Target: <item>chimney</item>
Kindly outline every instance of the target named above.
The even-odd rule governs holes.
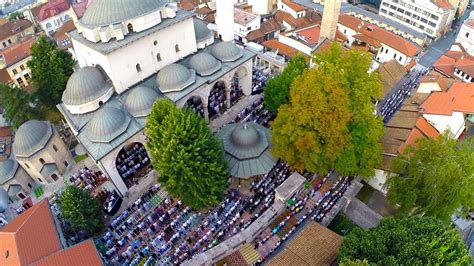
[[[219,38],[223,41],[234,41],[234,0],[217,0],[216,3],[216,18],[215,18],[217,26]]]
[[[325,0],[324,3],[324,7],[320,35],[320,43],[325,39],[331,40],[331,41],[335,40],[339,16],[340,14],[341,0]]]

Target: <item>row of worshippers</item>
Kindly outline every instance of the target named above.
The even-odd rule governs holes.
[[[82,168],[81,168],[70,177],[69,181],[74,185],[87,191],[92,193],[93,191],[105,182],[107,181],[107,177],[100,171],[93,171],[86,166]]]
[[[234,123],[245,122],[254,122],[268,128],[271,121],[275,120],[275,116],[267,110],[264,106],[263,98],[259,98],[251,105],[247,107],[243,110],[235,117],[233,121]]]
[[[133,185],[134,179],[136,174],[139,173],[150,165],[150,160],[146,151],[145,147],[141,144],[135,143],[132,148],[126,150],[118,156],[116,161],[117,163],[117,169],[120,175],[124,180],[128,188]]]
[[[261,70],[257,68],[253,68],[252,75],[252,94],[254,94],[262,92],[264,87],[265,87],[268,77],[268,76],[264,74]]]

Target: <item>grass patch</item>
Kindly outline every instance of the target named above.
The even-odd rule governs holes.
[[[44,189],[43,186],[38,186],[34,191],[35,196],[36,198],[40,198],[44,193]]]
[[[85,154],[81,155],[77,155],[74,159],[75,162],[78,163],[82,161],[87,158],[87,155]]]
[[[328,228],[337,233],[338,234],[343,236],[348,234],[351,230],[359,226],[357,226],[357,225],[348,219],[344,216],[340,214],[339,213],[329,225]]]
[[[368,203],[373,194],[375,190],[369,185],[368,184],[364,184],[364,185],[357,195],[356,198],[365,203],[366,204]]]

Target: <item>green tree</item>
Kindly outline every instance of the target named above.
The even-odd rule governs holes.
[[[291,84],[296,77],[302,74],[304,70],[308,68],[308,65],[304,56],[300,54],[298,54],[292,58],[282,73],[269,80],[266,85],[264,89],[264,102],[265,106],[271,113],[276,114],[280,106],[289,102],[290,94],[290,88]]]
[[[180,199],[189,206],[198,209],[208,207],[218,203],[227,185],[227,180],[229,176],[222,147],[218,139],[213,135],[204,119],[197,114],[187,109],[178,109],[170,100],[158,100],[154,105],[151,113],[147,120],[146,131],[148,138],[147,145],[149,149],[152,163],[154,167],[160,174],[158,181],[172,195]]]
[[[459,233],[456,229],[451,228],[438,219],[431,217],[423,217],[415,216],[408,218],[401,219],[389,218],[384,220],[375,228],[366,231],[360,228],[355,228],[344,238],[343,243],[338,252],[338,260],[341,265],[360,265],[364,261],[374,265],[470,265],[471,260],[468,254],[467,248],[461,240]]]
[[[474,208],[474,136],[459,143],[445,134],[436,139],[420,139],[415,146],[409,146],[393,163],[392,170],[394,174],[390,175],[387,182],[389,202],[399,205],[398,211],[402,215],[417,214],[436,217],[445,221],[449,221],[451,215],[457,210],[461,208],[465,215],[469,208]]]
[[[354,50],[343,50],[335,43],[325,52],[317,55],[313,58],[318,67],[307,70],[293,81],[290,91],[290,103],[280,107],[277,117],[272,126],[272,139],[274,146],[273,152],[278,157],[286,161],[293,167],[299,170],[305,169],[312,172],[325,173],[334,168],[343,175],[357,175],[368,178],[373,176],[374,170],[381,162],[381,146],[379,141],[383,134],[383,126],[382,121],[374,116],[374,101],[380,96],[382,85],[376,72],[368,73],[372,59],[368,54]]]
[[[59,204],[61,216],[68,222],[73,230],[79,230],[87,232],[90,235],[96,235],[101,233],[104,228],[104,224],[102,220],[102,214],[100,204],[98,200],[90,195],[89,193],[75,186],[67,186],[59,198]]]
[[[24,17],[25,16],[21,13],[16,11],[16,12],[11,13],[8,18],[10,21],[19,19],[23,19]]]
[[[43,35],[32,45],[32,59],[27,64],[31,71],[31,76],[35,89],[35,95],[41,104],[47,107],[54,108],[56,104],[60,103],[62,95],[67,83],[69,77],[73,72],[73,67],[75,63],[70,53],[57,47],[51,39]]]
[[[4,109],[4,115],[7,121],[11,124],[14,129],[18,128],[21,124],[28,120],[41,118],[41,112],[36,112],[34,107],[32,107],[32,97],[24,90],[14,85],[0,84],[0,94],[1,104]]]

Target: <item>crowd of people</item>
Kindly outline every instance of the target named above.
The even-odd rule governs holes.
[[[91,195],[100,197],[100,193],[106,193],[100,188],[103,183],[107,181],[107,177],[100,171],[94,171],[85,166],[76,172],[71,176],[69,180],[72,184],[89,192]]]
[[[423,72],[416,71],[411,74],[397,90],[388,98],[384,101],[381,109],[379,113],[382,117],[384,122],[387,122],[403,103],[406,98],[410,96],[413,89],[417,87],[419,83],[419,79]]]
[[[252,73],[252,94],[262,93],[260,92],[262,92],[268,78],[268,76],[263,73],[260,69],[254,67]]]
[[[225,84],[224,83],[220,84],[219,83],[215,85],[215,87],[211,92],[209,96],[208,101],[209,118],[212,118],[222,113],[227,109],[226,100]]]
[[[204,108],[201,99],[198,97],[191,97],[187,102],[187,107],[191,109],[193,111],[197,113],[203,117],[204,117]]]
[[[259,98],[251,105],[247,107],[238,114],[233,121],[234,123],[245,122],[249,122],[251,121],[259,124],[265,127],[269,127],[269,123],[276,117],[267,110],[264,106],[263,98]]]
[[[136,143],[126,149],[124,149],[122,153],[119,154],[116,160],[116,166],[119,173],[122,178],[127,186],[130,187],[137,182],[136,181],[137,174],[140,174],[146,168],[150,165],[150,160],[146,151],[145,147],[140,144]]]

